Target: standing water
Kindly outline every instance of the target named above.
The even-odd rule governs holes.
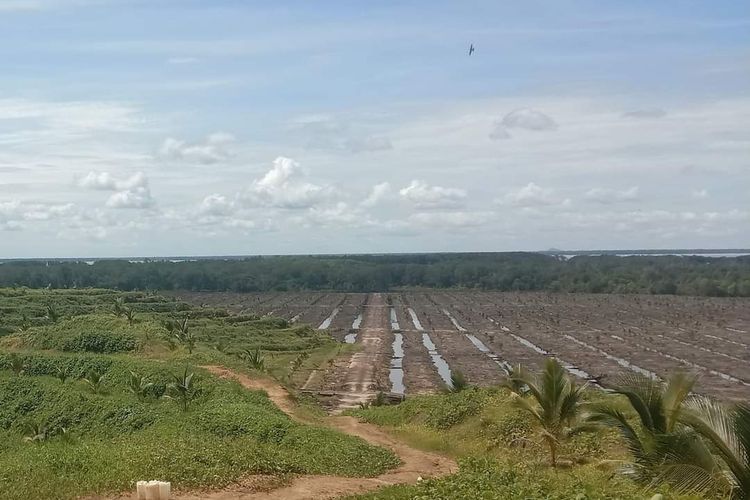
[[[354,330],[359,330],[363,319],[363,314],[361,313],[360,312],[353,322],[351,328]]]
[[[480,340],[472,334],[466,333],[465,335],[475,346],[478,350],[482,352],[486,355],[496,363],[504,370],[506,374],[510,374],[511,366],[497,355],[491,352],[491,350]]]
[[[323,330],[329,328],[332,322],[341,309],[340,307],[336,307],[330,315],[322,322],[318,328],[319,330]]]
[[[409,306],[408,311],[412,320],[412,322],[416,330],[421,331],[425,330],[424,329],[415,311],[410,307]]]
[[[390,316],[391,330],[395,332],[400,330],[400,328],[396,314],[395,308],[393,307],[389,308],[390,312]]]
[[[363,314],[359,312],[359,315],[355,319],[352,324],[351,328],[352,332],[346,335],[344,339],[346,343],[352,344],[356,342],[357,334],[360,328],[363,318]]]
[[[393,353],[391,360],[389,374],[389,379],[391,383],[391,392],[398,394],[404,394],[405,390],[404,382],[403,361],[404,356],[403,345],[403,335],[400,333],[394,333],[394,341],[392,345]]]
[[[450,320],[456,329],[461,332],[466,332],[467,330],[460,325],[455,317],[447,310],[446,309],[442,309],[442,311]]]
[[[422,335],[423,344],[428,351],[434,365],[438,371],[439,376],[448,387],[453,388],[451,377],[452,373],[448,364],[437,351],[436,347],[429,335],[430,334],[424,333]]]

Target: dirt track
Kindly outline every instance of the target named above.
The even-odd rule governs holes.
[[[391,449],[402,460],[402,466],[374,478],[356,478],[332,476],[299,476],[294,478],[290,484],[271,491],[259,491],[253,486],[255,482],[250,478],[235,486],[216,491],[185,493],[178,492],[173,498],[184,500],[276,499],[293,500],[334,498],[342,496],[367,492],[383,486],[415,482],[420,478],[435,477],[449,474],[457,471],[457,465],[451,460],[442,456],[417,450],[395,439],[373,425],[362,423],[352,417],[332,416],[325,420],[326,424],[342,432],[359,437],[372,444]],[[264,390],[278,407],[292,418],[301,421],[294,413],[294,405],[285,389],[273,381],[254,379],[242,374],[235,373],[223,367],[207,366],[203,368],[218,376],[236,380],[246,388],[254,390]],[[266,477],[260,477],[258,483],[262,483]]]
[[[336,388],[337,398],[334,413],[339,413],[347,409],[358,407],[360,403],[369,401],[381,390],[389,391],[384,382],[387,376],[384,369],[386,362],[390,355],[390,345],[388,341],[392,336],[386,325],[387,307],[381,294],[372,294],[367,304],[364,308],[364,315],[357,341],[361,346],[361,350],[353,354],[348,364],[343,378]]]

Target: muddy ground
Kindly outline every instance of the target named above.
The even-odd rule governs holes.
[[[360,350],[349,358],[337,360],[311,389],[335,394],[329,404],[340,408],[356,404],[380,391],[389,392],[395,388],[389,377],[395,330],[403,336],[403,389],[406,394],[432,392],[442,389],[445,383],[433,361],[436,354],[445,361],[450,370],[459,370],[475,385],[493,385],[503,380],[507,367],[518,363],[537,370],[548,356],[557,358],[579,379],[614,385],[618,373],[629,370],[664,377],[678,369],[699,374],[698,391],[726,400],[749,400],[750,392],[750,299],[663,296],[433,291],[376,294],[304,292],[250,293],[183,293],[175,295],[193,304],[225,307],[235,313],[272,314],[327,330],[339,341],[356,332]],[[424,341],[425,334],[436,348],[431,353]],[[358,329],[355,319],[362,313],[363,317]],[[328,325],[326,320],[337,310]]]

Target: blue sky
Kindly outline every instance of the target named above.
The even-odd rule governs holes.
[[[750,5],[746,2],[263,2],[220,1],[0,0],[0,257],[525,250],[559,248],[749,247],[750,239]]]

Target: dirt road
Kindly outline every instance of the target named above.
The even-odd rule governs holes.
[[[341,416],[332,416],[325,419],[325,424],[342,432],[359,437],[372,444],[391,449],[402,460],[402,465],[395,469],[373,478],[356,478],[332,476],[299,476],[294,478],[290,484],[268,491],[258,491],[259,487],[267,489],[262,485],[270,479],[266,476],[248,478],[240,484],[217,491],[182,493],[178,492],[173,498],[181,500],[279,499],[292,500],[333,498],[367,492],[383,486],[416,482],[419,478],[436,477],[454,473],[458,469],[455,462],[443,456],[415,449],[397,440],[373,425],[362,423],[353,417]],[[292,418],[301,421],[294,413],[294,405],[286,390],[273,381],[254,379],[242,374],[235,373],[223,367],[206,366],[205,369],[218,376],[236,380],[246,388],[254,390],[264,390],[278,407]],[[362,374],[362,380],[367,381],[367,374]]]
[[[333,413],[340,413],[347,409],[358,407],[360,403],[371,400],[379,390],[389,391],[387,387],[383,387],[384,370],[387,365],[387,360],[390,356],[390,340],[392,336],[387,325],[388,311],[382,294],[376,293],[370,295],[364,308],[363,319],[358,336],[357,343],[361,344],[361,350],[352,355],[344,378],[336,392],[338,401]]]

